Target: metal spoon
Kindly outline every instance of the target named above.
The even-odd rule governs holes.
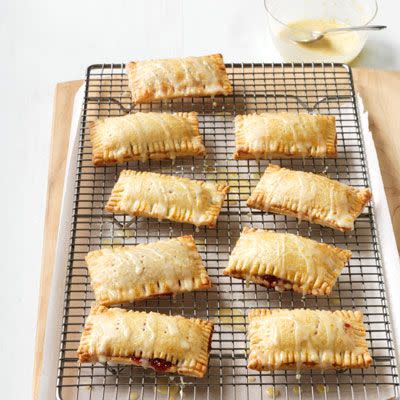
[[[297,43],[305,44],[314,42],[319,40],[329,33],[340,32],[354,31],[358,31],[381,30],[387,28],[387,26],[381,25],[366,25],[364,26],[358,26],[339,28],[333,28],[322,31],[313,31],[307,32],[303,31],[299,31],[295,33],[291,40]]]

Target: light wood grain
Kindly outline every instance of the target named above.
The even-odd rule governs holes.
[[[55,258],[55,253],[60,213],[67,153],[74,96],[84,81],[72,81],[58,84],[56,88],[54,106],[52,135],[48,181],[48,188],[41,275],[36,341],[33,383],[33,398],[37,400],[42,366],[44,336],[51,280]],[[378,154],[379,161],[387,196],[398,247],[400,248],[400,132],[400,72],[376,70],[354,69],[353,71],[356,88],[362,95],[366,108],[369,112],[370,124]]]
[[[57,84],[55,92],[49,163],[47,200],[44,230],[44,238],[42,254],[42,267],[40,280],[38,314],[36,336],[33,381],[33,399],[38,400],[40,376],[42,368],[43,358],[43,347],[50,289],[54,263],[57,238],[61,208],[66,161],[69,143],[70,129],[74,98],[77,91],[84,81],[79,80],[67,82]]]
[[[369,113],[369,118],[370,128],[373,135],[375,145],[377,152],[385,190],[388,202],[398,250],[400,250],[400,72],[396,71],[391,71],[360,69],[353,69],[355,84],[357,89],[360,93],[363,99],[366,109]]]

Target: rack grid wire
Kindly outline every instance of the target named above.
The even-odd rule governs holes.
[[[344,233],[293,218],[249,209],[245,203],[270,160],[250,160],[236,161],[231,158],[234,148],[233,119],[236,114],[270,111],[303,111],[336,115],[338,158],[281,159],[271,161],[287,168],[316,172],[353,186],[368,186],[368,178],[351,71],[348,66],[338,64],[226,64],[228,75],[234,87],[234,94],[225,97],[177,99],[144,105],[132,106],[123,64],[94,65],[88,68],[79,141],[70,247],[66,272],[64,307],[56,396],[63,399],[238,399],[385,399],[399,394],[399,383],[385,295],[385,291],[372,205],[367,206],[356,222],[354,231]],[[208,373],[203,379],[171,377],[138,367],[101,364],[77,364],[76,351],[86,316],[94,299],[84,259],[87,252],[105,246],[136,244],[189,234],[193,235],[214,286],[209,290],[162,297],[123,306],[135,309],[210,319],[215,322]],[[296,371],[257,372],[247,369],[246,314],[250,308],[358,309],[364,313],[368,345],[374,362],[369,369],[328,371],[309,370],[296,377]],[[331,295],[327,297],[303,296],[289,291],[281,293],[222,275],[230,254],[244,225],[293,233],[352,250],[353,256],[340,277]],[[92,163],[88,123],[100,117],[116,116],[138,111],[197,111],[207,153],[206,158],[189,158],[166,161],[131,162],[116,166],[94,167]],[[215,229],[144,218],[108,214],[103,208],[121,170],[126,168],[151,171],[209,181],[228,182],[231,188]]]

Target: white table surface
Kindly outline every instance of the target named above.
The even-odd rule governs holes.
[[[53,97],[56,82],[83,78],[87,66],[94,63],[121,62],[133,59],[198,55],[216,52],[222,52],[227,62],[234,61],[281,61],[270,39],[262,0],[112,0],[1,0],[0,5],[0,39],[2,56],[0,80],[1,141],[3,172],[1,176],[3,225],[1,232],[1,317],[0,341],[1,355],[0,372],[2,399],[30,399],[42,244]],[[400,69],[400,29],[398,0],[385,0],[375,22],[388,24],[389,29],[371,37],[363,54],[356,63],[361,66],[377,68]]]

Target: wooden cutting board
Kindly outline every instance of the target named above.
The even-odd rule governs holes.
[[[45,221],[38,313],[33,381],[33,399],[38,399],[40,377],[42,366],[44,336],[50,288],[52,277],[60,215],[67,154],[74,97],[83,82],[79,80],[60,83],[56,86],[54,102],[53,119],[49,166],[47,202]],[[353,69],[356,90],[361,94],[369,114],[369,120],[377,151],[382,175],[396,238],[398,249],[400,249],[400,103],[400,72],[379,70]]]

